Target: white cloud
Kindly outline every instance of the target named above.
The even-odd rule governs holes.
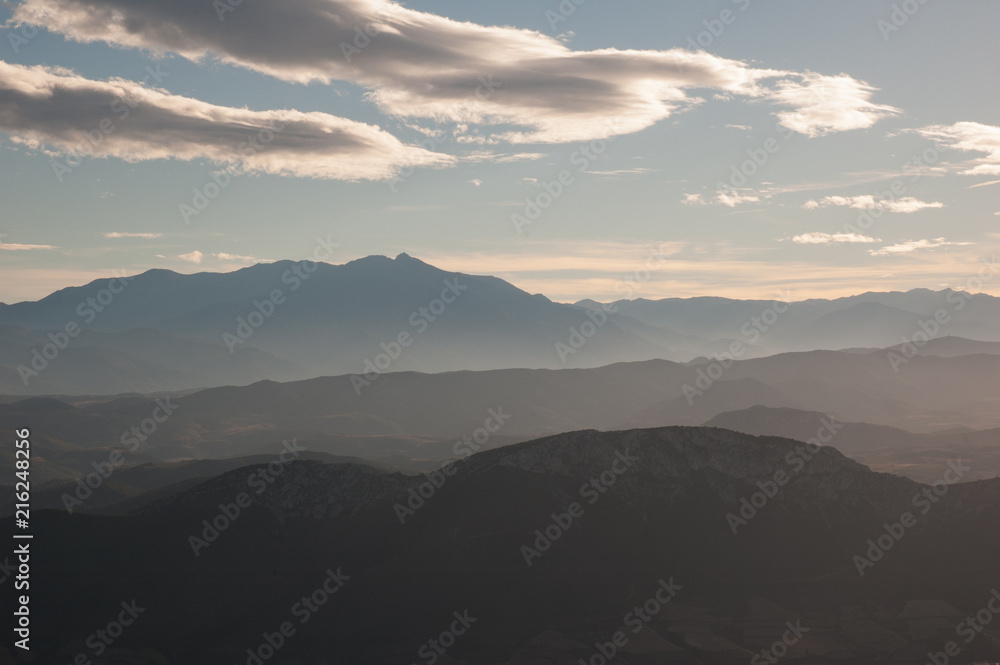
[[[910,241],[884,247],[877,250],[869,250],[868,253],[874,256],[881,256],[911,253],[919,250],[932,249],[948,246],[965,246],[974,244],[969,242],[950,242],[943,238],[925,239]]]
[[[0,242],[0,250],[5,251],[20,251],[43,250],[54,250],[59,248],[50,245],[28,244],[12,244]]]
[[[666,51],[605,49],[575,52],[562,41],[536,31],[456,21],[386,0],[284,0],[280,3],[248,2],[233,6],[196,0],[149,0],[140,3],[117,0],[26,0],[14,6],[13,21],[44,26],[73,40],[176,53],[197,63],[212,58],[285,80],[303,83],[347,81],[368,89],[368,98],[387,114],[411,122],[417,119],[492,127],[496,133],[463,137],[473,142],[551,143],[568,142],[637,132],[703,100],[687,94],[693,90],[709,90],[725,99],[768,100],[786,109],[777,114],[783,126],[810,136],[867,127],[897,110],[870,102],[875,88],[844,75],[835,76],[755,68],[742,62],[678,48]],[[220,4],[234,11],[220,16],[216,10]]]
[[[944,204],[940,202],[924,202],[912,197],[906,197],[898,199],[879,199],[872,195],[848,196],[829,196],[819,200],[809,200],[802,207],[810,210],[832,206],[847,207],[858,209],[877,210],[898,213],[913,213],[926,209],[944,208]]]
[[[256,257],[226,253],[213,253],[212,256],[218,260],[243,262],[250,263],[256,263],[267,262],[267,260]]]
[[[204,256],[202,252],[196,250],[185,254],[178,255],[177,259],[178,258],[184,261],[196,264],[201,264]]]
[[[985,153],[984,157],[976,158],[969,163],[970,168],[961,172],[966,175],[1000,175],[1000,127],[971,122],[960,122],[949,126],[943,125],[930,126],[916,131],[923,136],[940,141],[948,148],[964,151]]]
[[[682,203],[686,205],[705,205],[718,204],[733,208],[740,204],[760,202],[761,198],[757,193],[743,193],[741,190],[731,189],[717,191],[714,197],[710,199],[706,199],[702,194],[685,194]],[[742,190],[748,192],[752,192],[752,190]]]
[[[635,167],[637,168],[600,171],[584,171],[588,174],[615,177],[626,175],[639,175],[647,173],[655,172],[658,170],[645,167]]]
[[[109,232],[103,234],[103,237],[111,239],[132,238],[150,239],[163,238],[163,233],[140,233],[118,232]]]
[[[18,138],[22,145],[70,154],[97,157],[113,157],[132,162],[156,159],[208,160],[239,173],[264,173],[339,180],[388,179],[405,166],[443,166],[455,163],[455,158],[404,144],[377,127],[318,112],[303,113],[295,110],[259,111],[219,106],[155,90],[124,80],[92,81],[60,68],[13,65],[0,61],[0,129]]]
[[[876,89],[869,85],[845,75],[835,76],[825,76],[811,72],[801,75],[801,80],[789,79],[778,81],[775,91],[769,92],[767,96],[780,104],[793,109],[778,114],[781,124],[789,129],[810,136],[818,136],[840,131],[869,128],[882,118],[899,113],[898,109],[889,106],[873,104],[870,100]]]
[[[468,181],[470,182],[470,183],[477,187],[481,186],[483,183],[483,181],[479,179],[473,179]]]
[[[728,207],[735,207],[740,204],[749,203],[760,202],[760,197],[755,194],[743,194],[736,190],[724,190],[717,193],[716,199],[718,203]]]
[[[845,243],[870,243],[881,242],[881,239],[853,233],[839,233],[833,234],[817,232],[798,235],[793,237],[792,242],[799,244],[822,244]]]

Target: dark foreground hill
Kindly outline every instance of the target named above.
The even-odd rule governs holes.
[[[408,478],[362,465],[299,461],[269,469],[259,466],[233,470],[125,516],[105,517],[44,511],[33,516],[32,612],[37,663],[69,663],[79,653],[95,659],[95,636],[134,602],[143,612],[113,640],[117,662],[226,663],[597,663],[614,648],[619,663],[746,663],[763,651],[802,663],[923,663],[953,640],[965,662],[1000,656],[997,624],[971,629],[968,617],[984,616],[1000,582],[1000,481],[939,485],[938,492],[907,479],[872,472],[830,448],[810,449],[798,442],[707,428],[670,428],[621,432],[579,431],[483,452],[431,477]],[[946,477],[947,482],[963,480],[961,466]]]

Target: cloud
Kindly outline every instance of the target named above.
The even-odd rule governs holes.
[[[707,199],[701,194],[685,194],[682,203],[686,205],[705,205],[718,204],[733,208],[740,204],[760,202],[761,198],[757,193],[743,193],[739,190],[731,188],[717,191],[715,197],[711,199]]]
[[[748,125],[736,124],[726,124],[725,127],[727,128],[740,130],[745,131],[751,131],[752,127]]]
[[[0,130],[8,132],[22,145],[81,156],[113,157],[132,162],[170,158],[182,160],[205,159],[239,173],[265,173],[347,181],[388,179],[405,166],[446,166],[456,159],[406,144],[376,127],[323,113],[289,110],[259,111],[219,106],[145,87],[122,79],[92,81],[60,68],[13,65],[0,61]]]
[[[268,260],[252,256],[240,255],[222,252],[220,253],[213,253],[212,256],[216,259],[226,261],[233,261],[249,263],[259,263],[268,262]]]
[[[986,156],[974,159],[969,164],[970,168],[961,172],[966,175],[1000,175],[1000,127],[985,125],[973,122],[960,122],[949,126],[943,125],[930,126],[916,131],[922,136],[940,141],[948,148],[964,151],[985,153]]]
[[[992,180],[994,181],[989,181],[976,184],[968,187],[969,189],[995,185],[996,184],[1000,184],[1000,180]]]
[[[197,250],[184,254],[179,255],[176,257],[184,261],[196,264],[201,264],[204,256],[202,252]]]
[[[760,202],[760,197],[755,194],[742,194],[736,190],[724,190],[717,193],[716,199],[718,203],[731,208],[744,203],[753,203]]]
[[[793,110],[777,113],[782,125],[791,130],[810,136],[818,136],[840,131],[869,128],[882,118],[900,113],[899,109],[888,106],[874,104],[870,100],[876,89],[869,85],[845,75],[835,76],[825,76],[808,71],[798,80],[790,79],[779,81],[775,90],[766,94],[769,98]]]
[[[43,250],[54,250],[59,248],[49,245],[23,244],[11,244],[0,242],[0,251],[20,251]]]
[[[473,179],[468,181],[470,182],[470,183],[477,187],[481,186],[483,183],[483,181],[479,179]]]
[[[799,244],[822,244],[845,243],[869,243],[882,242],[879,239],[859,234],[851,233],[839,233],[833,234],[817,232],[798,235],[793,237],[792,242]]]
[[[117,232],[109,232],[103,234],[103,237],[111,239],[132,238],[150,239],[163,238],[163,233],[139,233]]]
[[[478,142],[562,143],[636,132],[704,100],[688,96],[689,90],[711,90],[724,99],[744,98],[769,101],[786,109],[777,114],[784,126],[810,136],[867,127],[897,110],[871,103],[874,87],[845,75],[834,76],[755,68],[742,62],[678,48],[666,51],[605,49],[575,52],[560,40],[532,30],[460,22],[384,0],[294,0],[246,2],[237,5],[199,0],[26,0],[14,6],[12,24],[36,24],[74,40],[175,53],[196,62],[214,59],[289,81],[301,83],[347,81],[368,89],[367,97],[386,114],[406,120],[420,119],[495,127],[495,133],[473,139]]]
[[[929,249],[933,249],[946,246],[965,246],[974,244],[969,242],[950,242],[943,238],[931,239],[923,239],[914,241],[910,241],[884,247],[877,250],[869,250],[868,253],[874,256],[881,256],[911,253],[920,250]]]
[[[837,196],[829,196],[819,200],[809,200],[802,207],[811,210],[833,206],[872,210],[880,210],[897,213],[912,213],[931,208],[943,208],[944,204],[940,202],[924,202],[912,197],[906,197],[898,199],[879,199],[872,195],[851,196],[853,197]]]
[[[624,175],[639,175],[647,173],[655,172],[658,170],[645,167],[635,167],[637,168],[600,171],[584,171],[588,174],[612,177],[616,177]]]

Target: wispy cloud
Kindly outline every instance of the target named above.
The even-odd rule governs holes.
[[[686,205],[707,205],[716,204],[734,208],[738,205],[749,203],[759,203],[761,199],[760,193],[747,189],[742,190],[732,189],[717,191],[712,198],[707,198],[703,195],[699,193],[693,193],[685,194],[681,202]]]
[[[921,250],[926,250],[949,246],[966,246],[974,244],[969,242],[950,242],[943,238],[935,239],[924,239],[906,242],[888,246],[875,250],[869,250],[869,254],[876,256],[884,256],[910,253]]]
[[[896,213],[913,213],[926,209],[944,208],[944,204],[940,202],[925,202],[912,197],[906,197],[898,199],[880,199],[872,195],[848,196],[829,196],[819,200],[811,200],[804,203],[803,208],[812,210],[831,206],[848,207],[857,209],[880,210]]]
[[[638,175],[655,172],[658,170],[656,169],[641,167],[636,168],[600,171],[586,171],[587,174],[612,177],[616,177],[626,175]]]
[[[211,58],[286,80],[302,83],[348,81],[368,89],[368,97],[386,114],[406,120],[420,119],[490,127],[495,133],[466,136],[481,143],[560,143],[637,132],[703,100],[689,95],[693,90],[711,90],[725,98],[768,101],[785,110],[775,112],[783,126],[810,136],[868,127],[897,110],[871,101],[875,88],[847,76],[755,68],[743,62],[685,49],[573,51],[562,41],[536,31],[456,21],[386,0],[283,0],[280,13],[272,3],[250,2],[232,5],[184,0],[150,0],[138,3],[115,0],[25,0],[14,7],[14,21],[42,26],[77,41],[173,52],[198,63]],[[219,5],[235,11],[220,23]]]
[[[13,244],[0,242],[0,250],[5,251],[20,251],[43,250],[55,250],[59,248],[51,245],[35,244]]]
[[[146,239],[154,239],[163,237],[163,233],[141,233],[119,232],[108,232],[103,234],[103,237],[111,239],[135,238]]]
[[[222,252],[220,253],[213,253],[212,257],[218,260],[225,261],[229,261],[247,263],[259,263],[268,262],[268,260],[253,256],[241,255]]]
[[[833,234],[817,232],[803,234],[797,235],[791,238],[792,242],[798,244],[827,244],[850,243],[872,243],[881,242],[881,239],[854,233],[837,233]]]
[[[1000,175],[1000,127],[971,122],[960,122],[952,125],[934,125],[916,131],[923,136],[940,141],[949,148],[963,151],[985,153],[983,157],[973,159],[962,173],[966,175]]]

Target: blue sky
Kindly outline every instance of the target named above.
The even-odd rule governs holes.
[[[222,8],[204,0],[23,0],[4,7],[0,57],[0,302],[36,299],[59,288],[118,273],[164,268],[185,272],[232,270],[255,262],[311,256],[320,236],[338,244],[337,263],[368,255],[408,253],[446,269],[498,275],[527,290],[565,301],[587,298],[643,297],[714,295],[733,297],[834,297],[871,290],[965,287],[1000,244],[1000,49],[995,38],[1000,6],[990,1],[719,1],[411,2],[401,6],[379,0],[249,0]],[[1000,284],[987,283],[976,289],[1000,295]]]

